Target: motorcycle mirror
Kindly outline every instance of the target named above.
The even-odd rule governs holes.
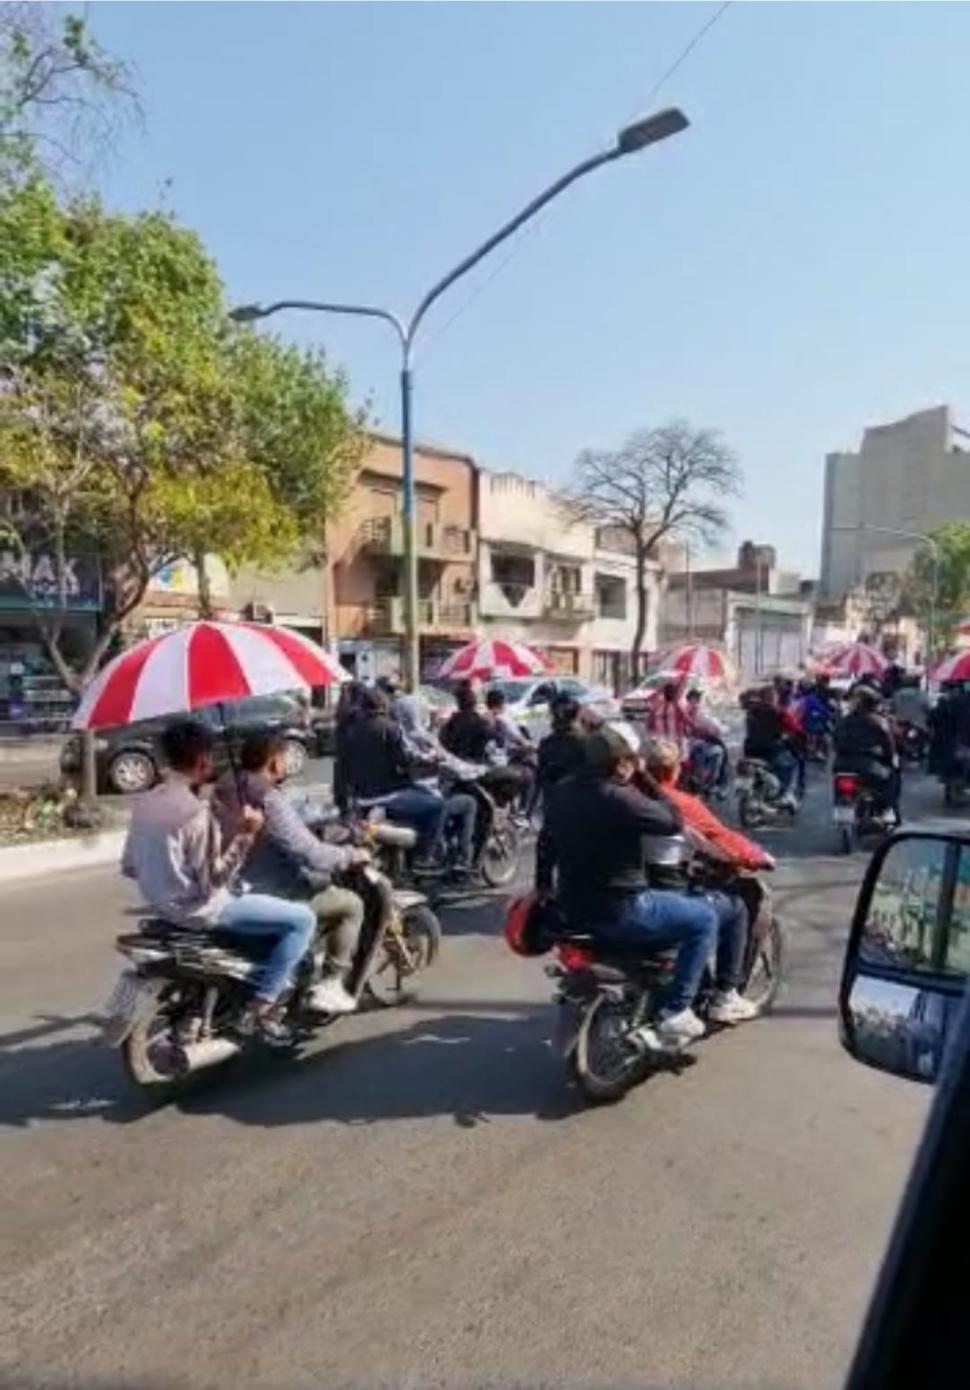
[[[952,832],[906,831],[891,836],[874,854],[858,896],[846,952],[839,998],[840,1032],[843,1045],[857,1061],[913,1079],[931,1082],[939,1075],[945,1050],[965,994],[970,965],[970,840]]]

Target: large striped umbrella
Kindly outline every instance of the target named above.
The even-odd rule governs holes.
[[[690,643],[674,649],[662,655],[657,662],[658,669],[669,671],[686,678],[690,677],[715,680],[727,680],[732,678],[733,671],[730,663],[721,649],[713,646]]]
[[[523,643],[499,639],[477,640],[467,644],[445,660],[438,673],[441,679],[460,679],[485,680],[546,675],[552,668],[541,654]]]
[[[931,671],[933,680],[941,683],[955,681],[970,681],[970,651],[964,650],[946,658]]]
[[[71,722],[75,729],[97,729],[122,725],[149,718],[187,713],[200,707],[237,699],[329,684],[348,678],[340,664],[318,645],[288,629],[259,624],[200,621],[141,642],[109,663],[88,687]]]
[[[866,676],[881,676],[886,670],[889,663],[886,657],[876,648],[864,642],[848,642],[825,653],[818,661],[818,669],[830,676],[839,677],[860,678]]]

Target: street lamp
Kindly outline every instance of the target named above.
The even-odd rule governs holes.
[[[404,616],[405,620],[405,668],[409,687],[416,688],[420,677],[415,495],[413,459],[413,346],[417,330],[431,306],[445,291],[574,182],[606,164],[668,138],[688,128],[688,118],[677,108],[668,108],[621,129],[612,146],[583,161],[559,178],[430,288],[407,321],[394,312],[377,306],[306,300],[281,300],[266,306],[248,303],[231,311],[230,317],[238,323],[250,323],[284,310],[293,309],[376,318],[390,324],[396,335],[401,351],[400,385],[401,401],[402,472],[405,566]]]
[[[888,535],[918,541],[930,548],[932,556],[931,591],[926,631],[927,659],[925,664],[927,683],[929,679],[929,663],[932,658],[935,636],[939,586],[940,551],[938,542],[928,534],[908,530],[865,524],[835,525],[830,528],[834,532],[863,532]]]

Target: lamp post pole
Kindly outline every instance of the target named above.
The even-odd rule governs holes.
[[[859,523],[855,525],[837,525],[830,528],[836,532],[863,532],[888,535],[918,541],[930,549],[932,557],[931,586],[929,607],[925,635],[927,649],[925,665],[927,684],[929,680],[929,669],[935,643],[939,594],[940,551],[938,542],[928,534],[907,530]]]
[[[412,356],[416,334],[428,310],[444,292],[573,183],[602,166],[681,132],[690,124],[679,108],[668,108],[622,129],[611,147],[584,160],[555,181],[430,288],[407,321],[391,311],[377,306],[301,300],[282,300],[266,306],[255,304],[240,306],[229,315],[238,322],[252,322],[289,309],[362,316],[384,320],[394,329],[401,351],[400,373],[403,513],[405,564],[404,603],[405,631],[405,674],[410,689],[416,689],[420,678],[418,594],[418,567],[414,471],[413,396]]]

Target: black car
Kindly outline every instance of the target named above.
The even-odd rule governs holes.
[[[255,728],[269,728],[282,734],[286,741],[288,776],[298,775],[309,757],[319,755],[321,739],[304,703],[293,694],[255,696],[195,710],[192,716],[208,724],[218,735],[215,752],[220,771],[229,763],[229,745],[237,746],[247,732]],[[95,744],[98,786],[101,791],[127,793],[144,791],[158,780],[162,764],[159,746],[160,734],[171,718],[161,717],[97,732]],[[71,778],[80,777],[82,762],[82,742],[80,734],[73,734],[62,747],[60,763],[62,773]]]

